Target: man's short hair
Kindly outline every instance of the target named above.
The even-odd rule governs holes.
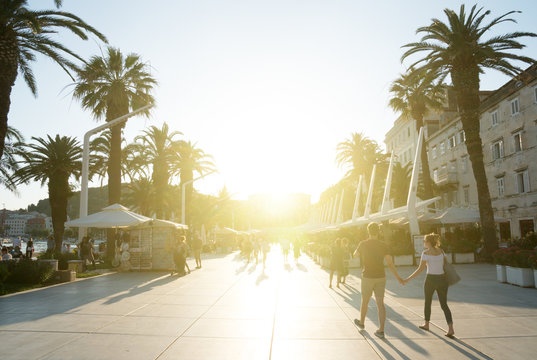
[[[368,224],[367,229],[370,236],[378,236],[379,232],[379,225],[375,222],[373,222]]]

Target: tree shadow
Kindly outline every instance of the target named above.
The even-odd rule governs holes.
[[[285,265],[284,263],[284,268],[287,272],[291,272],[293,269],[290,264],[286,263]]]
[[[264,281],[268,279],[269,278],[268,274],[267,276],[264,270],[259,274],[259,275],[256,280],[256,286],[258,286]]]
[[[235,274],[237,275],[245,271],[248,266],[248,263],[244,263],[243,266],[240,267],[236,269]]]
[[[22,322],[33,321],[60,314],[68,314],[73,310],[102,299],[108,299],[99,305],[110,305],[116,303],[125,298],[142,294],[156,288],[177,280],[177,277],[171,277],[169,272],[149,272],[139,272],[117,273],[44,288],[31,292],[22,293],[0,298],[0,326],[4,326]]]
[[[296,266],[297,269],[303,272],[308,272],[308,270],[305,266],[300,263],[297,263]]]

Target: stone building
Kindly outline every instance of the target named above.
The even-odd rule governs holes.
[[[520,237],[531,231],[535,231],[535,224],[537,212],[537,67],[534,65],[525,70],[519,77],[510,81],[495,91],[481,93],[481,104],[480,131],[483,144],[484,162],[493,208],[496,215],[508,218],[508,222],[499,224],[499,232],[502,240]],[[447,117],[447,121],[440,121],[438,130],[426,138],[431,175],[438,188],[441,198],[436,207],[440,209],[452,206],[478,208],[477,191],[472,169],[465,144],[465,136],[459,116],[451,119]]]

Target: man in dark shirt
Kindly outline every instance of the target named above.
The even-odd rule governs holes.
[[[385,243],[378,239],[379,231],[379,225],[373,222],[368,225],[369,238],[359,243],[359,244],[354,254],[355,258],[360,253],[362,265],[361,298],[360,319],[353,320],[360,329],[364,329],[369,300],[374,292],[378,311],[379,328],[374,334],[380,338],[384,338],[384,328],[386,316],[386,312],[384,304],[384,297],[386,282],[384,267],[384,259],[390,270],[402,285],[403,281],[396,270],[391,257],[388,253],[388,249]]]

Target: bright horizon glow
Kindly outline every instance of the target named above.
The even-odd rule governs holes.
[[[62,10],[74,13],[105,34],[112,45],[120,48],[124,53],[135,52],[150,64],[159,83],[154,93],[157,103],[150,119],[135,117],[128,121],[124,136],[129,142],[145,128],[167,122],[172,130],[180,131],[185,135],[179,138],[194,142],[207,153],[213,155],[219,172],[195,182],[197,191],[215,195],[225,186],[235,199],[247,199],[249,194],[277,194],[306,193],[315,202],[322,191],[339,181],[346,171],[335,164],[336,146],[355,132],[362,132],[384,147],[383,138],[397,117],[387,106],[389,84],[405,69],[400,63],[401,45],[418,39],[414,29],[429,23],[432,17],[443,18],[443,7],[459,8],[459,1],[445,1],[442,5],[424,0],[409,8],[407,4],[398,1],[369,3],[341,0],[315,2],[274,0],[251,3],[235,0],[223,2],[203,0],[192,2],[163,1],[149,7],[145,1],[133,0],[128,3],[99,0],[89,2],[66,0]],[[9,124],[19,129],[26,138],[57,134],[75,136],[81,141],[84,133],[99,124],[71,98],[69,77],[54,63],[41,57],[33,65],[39,93],[36,100],[19,77],[12,92]],[[515,17],[520,23],[498,26],[499,31],[536,31],[533,19],[536,9],[533,3],[507,4],[500,1],[490,1],[483,5],[492,10],[492,17],[511,10],[523,10]],[[48,196],[46,188],[33,184],[20,187],[20,197],[0,189],[0,203],[11,209],[24,207]],[[95,40],[84,42],[62,34],[58,39],[85,58],[100,52]],[[482,77],[482,89],[496,89],[509,79],[501,74],[490,72]],[[521,54],[537,58],[537,39],[523,39],[527,47]],[[54,3],[39,4],[45,9],[52,8]],[[99,180],[89,186],[99,186]]]

